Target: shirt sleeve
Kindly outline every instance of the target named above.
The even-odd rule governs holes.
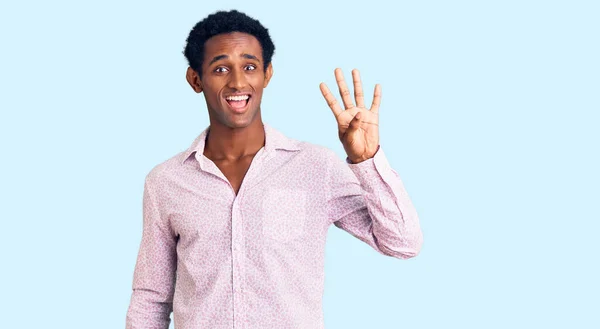
[[[417,213],[409,197],[399,176],[390,166],[381,147],[374,157],[357,164],[352,164],[346,159],[346,164],[336,156],[330,160],[328,184],[329,185],[328,208],[329,217],[336,227],[341,228],[369,245],[382,254],[396,258],[405,259],[417,256],[421,249],[423,238]]]
[[[148,175],[145,181],[143,197],[143,229],[142,238],[133,275],[133,290],[126,318],[126,329],[135,329],[149,328],[158,329],[168,329],[171,321],[170,317],[173,307],[173,298],[175,282],[176,262],[176,237],[173,233],[169,224],[157,201],[154,184]]]

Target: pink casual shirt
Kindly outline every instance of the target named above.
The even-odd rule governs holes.
[[[316,329],[324,327],[322,304],[324,284],[324,256],[327,233],[331,223],[348,232],[384,255],[404,259],[416,256],[421,249],[422,235],[417,214],[399,176],[391,167],[381,148],[372,159],[356,164],[346,163],[327,148],[288,138],[265,123],[265,145],[255,156],[237,194],[215,164],[203,155],[208,128],[201,133],[189,148],[153,168],[145,179],[143,199],[143,233],[133,277],[133,290],[126,318],[126,328],[169,328],[171,311],[176,329],[226,328],[267,329],[307,328]]]

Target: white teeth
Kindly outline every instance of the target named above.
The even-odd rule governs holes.
[[[235,101],[243,101],[248,99],[249,97],[249,95],[243,95],[241,96],[230,96],[226,97],[226,100]]]

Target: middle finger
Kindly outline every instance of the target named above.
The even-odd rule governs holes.
[[[345,108],[348,109],[354,107],[351,96],[350,92],[345,82],[345,80],[341,69],[336,67],[335,71],[335,75],[336,81],[338,85],[340,94]]]

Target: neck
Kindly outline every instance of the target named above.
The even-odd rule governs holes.
[[[254,156],[265,144],[265,135],[262,121],[258,118],[248,126],[241,128],[232,128],[211,122],[209,129],[204,151],[205,156],[212,160],[237,160],[247,156]]]

